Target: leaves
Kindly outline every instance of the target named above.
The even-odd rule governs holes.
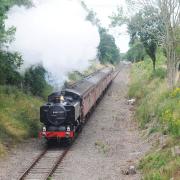
[[[126,54],[125,57],[125,59],[128,59],[129,61],[136,62],[142,60],[144,60],[145,54],[146,56],[145,50],[143,45],[140,41],[136,41],[130,48]]]
[[[120,55],[119,50],[116,45],[115,42],[115,40],[113,36],[109,34],[108,34],[107,30],[103,29],[105,28],[100,28],[99,32],[100,36],[100,43],[98,47],[98,56],[101,63],[103,64],[107,63],[116,64],[120,61]]]
[[[50,92],[52,89],[50,85],[46,82],[46,76],[47,72],[42,65],[37,65],[39,66],[32,66],[28,69],[26,71],[24,77],[24,81],[25,89],[33,93],[33,95],[37,95],[43,97],[46,90],[49,89]]]
[[[123,25],[124,24],[128,24],[129,19],[125,16],[124,17],[124,12],[122,7],[118,7],[117,9],[117,13],[113,13],[113,15],[109,17],[111,20],[111,25],[110,26],[114,27]]]

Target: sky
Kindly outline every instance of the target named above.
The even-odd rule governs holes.
[[[92,8],[97,14],[97,15],[101,22],[104,27],[108,27],[110,23],[110,19],[108,17],[112,15],[113,12],[116,12],[117,7],[120,6],[125,6],[125,0],[84,0],[84,1],[90,9]],[[120,48],[121,53],[123,53],[127,51],[129,47],[128,45],[129,41],[129,35],[128,35],[126,26],[125,25],[120,28],[114,28],[110,29],[110,32],[115,38],[117,46]]]

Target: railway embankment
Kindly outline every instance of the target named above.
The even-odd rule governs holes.
[[[139,124],[142,130],[144,135],[148,138],[150,142],[153,142],[153,147],[149,153],[140,161],[139,167],[144,175],[144,179],[163,180],[169,179],[178,180],[180,179],[180,140],[179,142],[180,134],[180,88],[177,87],[172,90],[168,90],[166,83],[166,72],[165,59],[162,54],[158,53],[156,72],[152,72],[152,64],[150,59],[147,59],[144,61],[133,64],[131,72],[131,79],[129,87],[129,96],[136,99],[135,112],[135,118]]]
[[[37,97],[29,95],[24,93],[19,89],[15,87],[9,86],[0,86],[0,156],[2,159],[4,155],[18,143],[30,137],[37,137],[37,133],[40,126],[39,117],[39,107],[43,104],[43,100]]]

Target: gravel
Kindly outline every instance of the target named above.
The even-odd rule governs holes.
[[[30,166],[30,165],[37,156],[41,153],[45,146],[45,143],[36,139],[30,139],[25,141],[21,144],[20,144],[9,152],[8,151],[8,156],[4,157],[5,158],[0,159],[0,180],[16,180],[26,169],[26,168]]]
[[[133,106],[127,103],[127,99],[126,99],[128,88],[130,65],[121,65],[121,71],[114,81],[104,97],[99,104],[89,119],[82,132],[77,139],[61,164],[58,168],[52,179],[55,180],[109,180],[141,180],[141,175],[136,169],[136,173],[127,175],[124,172],[130,167],[137,167],[137,163],[142,156],[149,150],[150,146],[144,138],[140,134],[137,124],[133,119]],[[10,151],[8,156],[0,160],[0,180],[15,180],[42,150],[45,146],[43,142],[35,139],[31,139],[21,144],[17,147]]]

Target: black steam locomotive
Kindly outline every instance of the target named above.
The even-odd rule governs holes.
[[[84,79],[78,83],[69,88],[67,88],[60,92],[56,92],[52,94],[48,97],[48,102],[40,108],[40,120],[44,125],[42,132],[40,132],[40,137],[44,137],[48,140],[55,139],[68,139],[72,140],[74,138],[75,134],[82,126],[85,122],[86,118],[93,108],[110,84],[113,78],[113,69],[108,67],[103,69]]]

